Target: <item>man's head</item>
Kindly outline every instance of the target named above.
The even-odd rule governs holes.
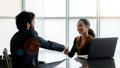
[[[30,29],[34,29],[34,20],[35,16],[34,13],[25,11],[23,11],[17,15],[16,18],[16,25],[19,31],[20,30],[21,32],[21,30]]]

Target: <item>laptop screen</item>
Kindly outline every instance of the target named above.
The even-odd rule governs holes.
[[[95,38],[91,40],[90,46],[88,54],[88,59],[92,59],[103,58],[113,57],[115,52],[117,40],[119,38],[115,37],[110,37],[108,38]]]

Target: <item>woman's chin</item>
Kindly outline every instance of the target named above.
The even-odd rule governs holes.
[[[79,32],[79,34],[83,34],[83,32]]]

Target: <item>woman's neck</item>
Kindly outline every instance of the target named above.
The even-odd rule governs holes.
[[[85,38],[89,35],[88,32],[84,32],[81,36],[83,37],[81,38],[87,39]]]

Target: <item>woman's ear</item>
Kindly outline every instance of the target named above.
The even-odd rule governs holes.
[[[88,30],[90,27],[90,25],[87,25]]]
[[[30,27],[30,24],[28,22],[27,24],[27,29],[31,28]]]
[[[90,24],[87,24],[87,27],[90,28]]]

